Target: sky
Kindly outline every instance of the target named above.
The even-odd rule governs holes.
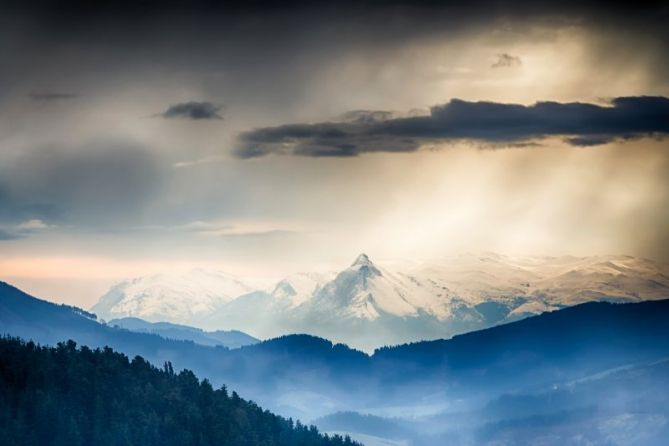
[[[464,6],[432,1],[252,2],[180,1],[9,1],[0,8],[0,278],[51,300],[88,307],[116,281],[135,276],[204,267],[246,276],[277,278],[296,271],[343,268],[363,251],[376,261],[423,260],[462,252],[495,251],[512,255],[566,255],[629,254],[669,263],[669,35],[669,8],[660,2],[598,7],[595,3],[470,1]]]

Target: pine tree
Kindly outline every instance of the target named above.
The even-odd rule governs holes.
[[[168,361],[159,370],[141,357],[130,359],[108,348],[92,350],[69,341],[50,348],[12,338],[0,338],[0,441],[4,444],[19,446],[78,446],[83,445],[110,446],[350,446],[357,445],[349,438],[323,436],[315,427],[279,417],[242,398],[234,391],[229,394],[225,385],[216,391],[207,380],[200,381],[192,372],[185,370],[177,374]]]

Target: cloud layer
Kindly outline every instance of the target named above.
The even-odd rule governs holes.
[[[511,55],[506,53],[498,54],[497,59],[491,66],[493,68],[517,67],[522,65],[522,61],[520,57]]]
[[[25,236],[37,229],[36,222],[83,226],[106,227],[114,226],[141,218],[142,209],[155,199],[165,172],[164,164],[158,160],[144,147],[120,141],[105,140],[91,142],[81,147],[42,147],[4,161],[0,168],[0,229],[4,230],[6,239],[11,235]]]
[[[43,102],[52,101],[69,100],[78,98],[80,96],[76,93],[64,92],[37,92],[30,94],[31,99],[38,101],[45,101]]]
[[[35,219],[12,225],[0,225],[0,241],[16,240],[30,236],[48,228],[49,226],[39,219]]]
[[[625,139],[653,135],[663,136],[669,132],[669,97],[617,97],[607,104],[540,102],[530,106],[489,102],[469,102],[455,99],[445,104],[432,107],[428,115],[381,120],[358,119],[351,122],[328,122],[312,124],[295,124],[255,129],[240,135],[237,155],[242,158],[258,157],[274,153],[317,157],[322,156],[346,157],[368,152],[413,152],[425,144],[464,140],[470,140],[493,144],[529,144],[550,136],[560,136],[573,146],[586,146],[603,144],[616,139]]]
[[[190,102],[180,103],[169,106],[170,107],[159,115],[165,118],[173,118],[199,120],[209,120],[213,119],[222,120],[223,118],[220,112],[222,108],[221,106],[208,102],[198,102],[192,101]]]

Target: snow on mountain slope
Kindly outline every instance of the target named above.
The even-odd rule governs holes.
[[[334,273],[296,273],[285,278],[276,284],[271,294],[277,301],[284,302],[291,307],[299,306],[311,298],[322,286],[333,278]]]
[[[651,261],[627,256],[564,257],[512,257],[490,253],[446,257],[407,268],[386,268],[375,263],[363,253],[348,267],[336,274],[299,273],[284,278],[268,291],[222,273],[212,273],[199,270],[177,277],[157,276],[135,279],[118,285],[110,290],[92,310],[103,318],[133,316],[152,321],[166,321],[189,324],[209,329],[238,329],[263,338],[289,333],[306,332],[368,350],[380,345],[447,337],[587,301],[601,299],[624,301],[669,298],[669,267]]]
[[[444,315],[447,311],[439,305],[445,301],[443,294],[430,287],[426,286],[414,277],[401,273],[391,272],[372,263],[367,255],[361,254],[350,267],[341,272],[331,281],[325,284],[314,296],[312,307],[316,307],[322,310],[333,311],[339,316],[346,316],[374,320],[385,314],[401,317],[416,316],[421,310],[436,316]]]
[[[417,267],[412,273],[424,280],[446,288],[460,298],[471,304],[520,296],[556,305],[570,305],[603,298],[629,300],[657,299],[669,296],[669,267],[651,261],[627,256],[565,257],[509,257],[491,253],[487,254],[455,256]]]
[[[507,296],[525,293],[529,284],[537,280],[540,276],[535,272],[520,265],[511,258],[492,253],[477,254],[470,254],[448,257],[420,265],[409,271],[420,281],[441,289],[459,297],[469,304],[476,304],[493,299],[502,299]]]
[[[113,287],[90,309],[105,320],[133,316],[152,322],[166,321],[193,325],[197,325],[199,319],[212,313],[218,308],[239,296],[253,291],[256,287],[226,273],[196,269],[187,273],[172,275],[161,274],[137,278],[122,282]]]

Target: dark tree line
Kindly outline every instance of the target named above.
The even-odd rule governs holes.
[[[84,346],[78,348],[75,342],[60,343],[55,347],[46,347],[14,338],[0,338],[0,443],[18,446],[28,445],[107,446],[207,446],[211,445],[250,446],[359,446],[347,437],[323,435],[314,427],[280,417],[262,409],[254,403],[241,399],[235,392],[229,393],[225,387],[215,390],[207,380],[200,381],[190,370],[175,373],[169,362],[160,370],[139,356],[131,359],[108,348],[93,350]]]

